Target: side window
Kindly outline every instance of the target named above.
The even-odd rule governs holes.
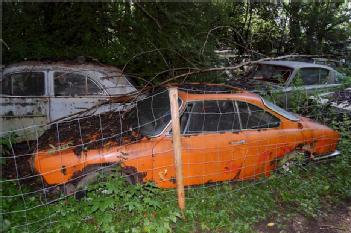
[[[79,96],[100,95],[104,95],[104,94],[103,90],[94,83],[91,79],[84,75],[75,73],[71,73],[55,72],[54,75],[54,90],[55,96]]]
[[[7,75],[2,79],[1,86],[1,94],[16,96],[43,96],[45,93],[45,74],[42,72],[22,72],[20,73],[16,73]]]
[[[293,84],[297,84],[301,83],[301,85],[312,85],[327,84],[332,82],[332,81],[329,74],[329,70],[321,68],[302,68],[295,77],[293,82],[295,83]]]
[[[238,106],[238,110],[240,114],[241,123],[243,129],[251,129],[270,128],[274,128],[279,126],[280,124],[280,120],[276,117],[262,109],[254,105],[244,102],[237,102]]]
[[[192,133],[213,132],[231,131],[236,130],[240,130],[240,126],[237,111],[236,113],[235,102],[231,101],[206,101],[200,102],[201,101],[188,104],[187,109],[183,115],[181,119],[181,128],[183,133],[187,133],[192,134]]]
[[[11,76],[9,75],[5,75],[1,80],[1,88],[0,93],[4,95],[12,95],[12,87]]]

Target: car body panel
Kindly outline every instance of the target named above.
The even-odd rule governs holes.
[[[327,127],[302,117],[297,121],[289,120],[266,106],[260,97],[255,94],[233,88],[233,93],[221,94],[194,94],[179,90],[179,96],[182,100],[180,115],[184,112],[187,105],[197,101],[216,100],[245,101],[260,108],[279,119],[280,124],[274,128],[242,129],[238,131],[208,132],[193,134],[181,134],[184,181],[184,185],[189,186],[221,181],[238,180],[248,180],[270,175],[271,171],[277,167],[278,161],[285,155],[297,150],[305,152],[314,157],[330,154],[335,151],[339,138],[339,134]],[[174,188],[176,184],[171,128],[169,123],[161,134],[155,137],[143,137],[140,141],[132,142],[119,146],[104,146],[100,149],[85,150],[80,156],[74,154],[74,148],[67,148],[51,152],[47,150],[39,150],[34,159],[34,166],[36,170],[48,184],[62,184],[78,176],[90,165],[119,164],[123,167],[131,167],[142,177],[144,182],[153,181],[158,187],[167,188]],[[63,165],[65,169],[65,175],[62,170]]]

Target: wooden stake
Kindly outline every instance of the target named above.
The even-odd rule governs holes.
[[[176,87],[173,87],[169,88],[169,93],[171,112],[173,141],[174,157],[176,173],[177,197],[178,195],[178,205],[182,212],[185,208],[185,197],[183,179],[182,162],[181,149],[182,151],[181,144],[180,124],[179,115],[178,94],[178,90]]]

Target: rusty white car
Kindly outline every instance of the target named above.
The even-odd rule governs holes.
[[[310,97],[318,94],[332,91],[341,86],[341,81],[344,77],[343,75],[332,68],[324,65],[315,64],[303,62],[289,61],[280,61],[265,61],[255,64],[247,76],[235,78],[229,81],[231,85],[249,90],[264,96],[270,95],[279,106],[286,108],[291,108],[291,102],[296,96],[303,100],[302,96]]]
[[[0,112],[2,124],[0,132],[3,136],[10,131],[18,129],[35,128],[32,126],[43,125],[65,118],[109,101],[113,97],[117,97],[131,93],[137,90],[128,78],[116,67],[94,63],[60,62],[49,62],[28,61],[10,65],[4,68],[0,79],[1,85]],[[26,139],[36,138],[38,133],[31,130],[18,130],[16,134],[27,134]],[[100,108],[99,111],[107,111],[110,106],[104,108]]]

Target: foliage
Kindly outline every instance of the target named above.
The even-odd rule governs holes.
[[[265,55],[293,53],[314,54],[333,54],[345,57],[350,55],[347,48],[351,32],[349,21],[350,9],[346,1],[329,1],[297,2],[282,2],[278,4],[250,2],[228,2],[224,1],[175,3],[154,2],[88,2],[82,3],[74,2],[54,3],[4,2],[3,7],[3,39],[4,51],[3,62],[7,64],[24,59],[63,58],[74,58],[78,56],[95,57],[102,62],[116,65],[122,68],[126,65],[126,71],[151,80],[158,74],[155,81],[163,80],[185,70],[173,70],[177,68],[201,68],[216,64],[214,49],[232,49],[239,55],[246,54],[261,57]],[[158,73],[165,70],[169,72]]]
[[[13,154],[11,153],[12,143],[14,143],[15,142],[17,137],[18,137],[16,133],[13,132],[8,135],[4,136],[0,138],[0,152],[1,157],[6,156],[4,155]],[[4,165],[6,160],[4,158],[0,158],[0,165]]]
[[[0,138],[0,141],[1,153],[2,151],[1,155],[8,154],[10,154],[9,153],[11,149],[12,144],[10,144],[15,142],[17,137],[19,137],[13,132],[8,135],[4,136]]]

